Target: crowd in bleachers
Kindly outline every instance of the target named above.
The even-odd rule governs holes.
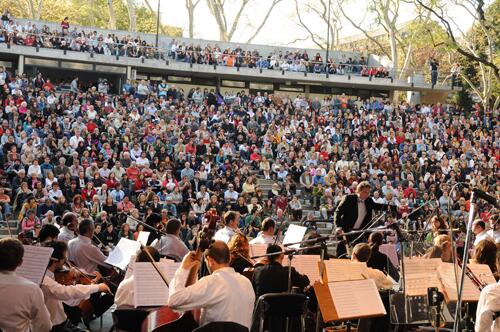
[[[214,90],[193,89],[187,92],[165,82],[127,81],[119,95],[110,95],[103,82],[85,89],[76,77],[71,83],[71,92],[56,93],[54,84],[41,74],[33,78],[16,76],[0,67],[0,167],[1,171],[0,200],[3,219],[18,218],[23,231],[29,232],[43,223],[53,223],[67,210],[74,211],[83,218],[91,218],[98,224],[120,227],[130,213],[140,218],[156,211],[164,217],[177,216],[183,221],[183,238],[188,240],[190,227],[200,223],[199,215],[211,207],[222,213],[230,208],[241,212],[241,228],[251,223],[258,226],[264,216],[273,216],[278,220],[303,217],[300,212],[305,199],[329,219],[342,195],[353,192],[360,181],[369,180],[374,190],[375,201],[397,205],[399,218],[430,200],[439,202],[439,213],[458,228],[468,215],[470,192],[465,186],[451,192],[454,182],[465,182],[499,195],[500,132],[498,125],[498,111],[463,110],[455,106],[394,104],[381,98],[362,99],[341,95],[309,99],[300,95],[227,93],[223,96]],[[409,218],[417,227],[436,211],[429,205]],[[265,194],[257,184],[257,177],[276,180],[271,190]],[[488,220],[489,208],[481,205],[481,216]]]
[[[16,45],[109,55],[116,56],[153,59],[172,59],[176,61],[197,64],[214,65],[232,67],[241,67],[299,72],[339,74],[348,74],[377,77],[389,77],[388,69],[380,66],[374,67],[369,66],[364,56],[356,57],[348,57],[343,53],[339,59],[335,59],[331,56],[324,60],[319,52],[314,55],[309,55],[307,51],[276,51],[269,54],[262,54],[256,49],[245,49],[240,46],[224,48],[220,47],[216,44],[201,45],[172,39],[166,49],[158,49],[139,37],[130,35],[122,36],[111,34],[104,35],[95,31],[90,31],[79,30],[75,27],[71,28],[69,22],[66,18],[61,24],[61,29],[51,29],[46,25],[38,26],[29,22],[24,24],[18,23],[7,15],[3,15],[0,30],[0,43],[6,43]]]

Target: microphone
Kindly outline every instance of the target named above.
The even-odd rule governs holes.
[[[492,205],[494,206],[498,206],[498,200],[492,195],[481,190],[477,188],[472,188],[473,192],[480,198],[486,201]]]
[[[492,195],[484,191],[479,189],[476,187],[474,187],[471,189],[471,186],[465,183],[463,183],[463,186],[468,188],[470,189],[480,198],[486,201],[490,204],[496,207],[498,207],[499,206],[498,201],[495,196]]]

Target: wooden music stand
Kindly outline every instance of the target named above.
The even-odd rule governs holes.
[[[352,281],[334,282],[326,284],[321,282],[315,282],[314,288],[321,314],[325,322],[349,320],[384,316],[386,312],[374,281],[370,279]]]
[[[386,312],[374,280],[370,279],[360,279],[356,280],[356,278],[363,278],[363,273],[359,272],[363,270],[363,266],[356,264],[350,265],[347,263],[341,267],[347,270],[342,274],[346,280],[339,280],[339,276],[335,277],[333,282],[328,282],[327,273],[323,273],[323,281],[314,283],[313,287],[315,292],[322,317],[325,322],[349,320],[385,316]],[[327,272],[328,268],[324,265],[324,271]]]

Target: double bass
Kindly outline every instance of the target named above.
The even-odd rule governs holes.
[[[164,306],[149,313],[142,325],[141,332],[164,332],[191,331],[198,326],[200,310],[195,310],[182,313],[176,312],[167,306]],[[215,209],[211,209],[205,214],[206,222],[199,234],[197,238],[198,244],[195,254],[196,260],[201,261],[201,257],[204,251],[209,248],[216,229],[217,222],[220,218]],[[195,283],[198,272],[199,266],[198,264],[190,270],[186,283],[186,287]],[[168,287],[168,282],[165,277],[152,258],[148,253],[150,261],[160,275]]]

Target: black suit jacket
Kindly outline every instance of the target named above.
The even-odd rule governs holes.
[[[355,224],[358,217],[358,194],[351,194],[343,197],[339,203],[334,213],[334,221],[337,227],[341,227],[344,232],[348,232],[352,230]],[[360,228],[362,228],[368,224],[372,219],[373,210],[388,210],[389,206],[384,204],[375,203],[371,197],[365,200],[366,211],[366,215],[364,219]],[[397,207],[395,206],[390,206],[391,212],[397,212]]]
[[[285,267],[278,263],[274,262],[256,267],[252,278],[252,282],[256,294],[256,298],[264,294],[271,293],[277,293],[286,292],[288,289],[288,267]],[[306,288],[310,282],[307,276],[300,274],[292,266],[291,277],[291,283],[292,287]]]

